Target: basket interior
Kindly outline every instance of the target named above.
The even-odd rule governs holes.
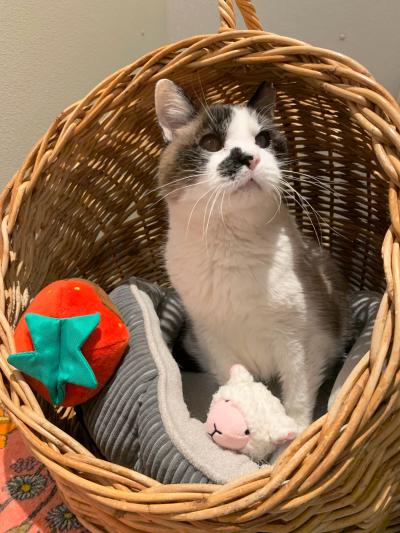
[[[132,88],[120,107],[106,108],[101,116],[88,122],[62,149],[57,158],[40,176],[31,194],[24,199],[10,243],[12,261],[5,280],[9,298],[8,315],[13,323],[28,300],[46,284],[56,279],[79,276],[93,280],[108,290],[132,274],[163,283],[167,282],[162,263],[162,247],[166,225],[165,209],[155,188],[158,157],[163,145],[154,110],[153,98],[154,84],[147,82]],[[324,246],[328,247],[353,287],[377,289],[384,286],[380,249],[384,233],[388,227],[387,202],[387,184],[382,177],[367,133],[354,121],[345,102],[322,94],[318,88],[300,78],[286,74],[276,65],[239,66],[226,63],[196,71],[181,69],[170,77],[182,85],[195,101],[241,103],[250,96],[260,82],[266,79],[274,82],[278,91],[276,118],[286,135],[295,176],[304,176],[301,180],[295,179],[291,185],[303,195],[318,215],[313,214],[307,204],[303,206],[291,201],[291,207],[304,234],[315,239],[316,232]],[[115,90],[126,90],[128,80]],[[50,146],[58,140],[55,134]]]

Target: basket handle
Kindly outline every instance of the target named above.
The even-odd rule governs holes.
[[[218,0],[218,6],[221,24],[219,30],[219,32],[231,31],[236,29],[236,19],[234,9],[234,0]],[[258,30],[263,31],[263,27],[256,13],[252,0],[236,0],[236,3],[242,15],[247,28],[250,30]]]

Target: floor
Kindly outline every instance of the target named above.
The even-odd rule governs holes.
[[[86,533],[86,529],[81,526],[74,514],[67,509],[60,499],[55,485],[44,465],[35,459],[25,444],[20,434],[0,406],[0,533],[55,533],[59,532]]]

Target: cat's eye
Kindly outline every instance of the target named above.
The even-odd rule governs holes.
[[[255,138],[255,141],[258,146],[262,148],[266,148],[269,146],[270,142],[270,135],[268,131],[260,131]]]
[[[245,430],[245,435],[250,435],[250,430],[248,429]]]
[[[204,149],[210,152],[216,152],[220,150],[223,146],[221,141],[217,135],[210,133],[211,134],[207,134],[201,138],[200,142],[200,146]]]

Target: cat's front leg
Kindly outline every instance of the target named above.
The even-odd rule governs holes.
[[[310,375],[314,372],[318,375],[320,374],[319,369],[308,369],[304,349],[299,343],[295,343],[291,348],[290,353],[285,357],[281,359],[280,368],[280,376],[282,387],[283,403],[288,415],[296,420],[299,426],[299,432],[303,431],[313,421],[313,414],[318,387],[317,380],[310,379]]]
[[[209,352],[208,365],[210,373],[214,376],[217,382],[220,386],[225,384],[228,381],[231,367],[237,363],[241,361],[233,357],[229,351],[223,350],[221,346],[220,348],[214,351]]]
[[[236,363],[241,362],[240,358],[236,356],[226,340],[213,332],[209,328],[205,331],[196,331],[197,347],[197,352],[190,351],[196,358],[205,371],[213,375],[219,385],[223,385],[228,381],[230,373],[230,368]]]

